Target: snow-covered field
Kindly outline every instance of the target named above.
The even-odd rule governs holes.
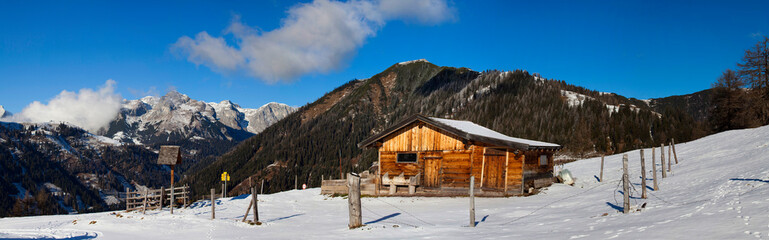
[[[726,132],[677,146],[679,164],[673,165],[672,174],[659,182],[660,191],[649,191],[649,199],[641,199],[639,150],[628,152],[634,189],[631,209],[637,210],[646,202],[646,207],[626,215],[620,213],[622,197],[618,185],[621,174],[621,154],[606,157],[605,182],[597,182],[600,158],[582,160],[565,165],[577,179],[575,186],[555,184],[536,196],[503,198],[476,198],[476,220],[480,223],[474,228],[468,227],[468,199],[464,197],[452,198],[420,198],[386,197],[362,199],[364,227],[351,230],[347,228],[347,199],[319,195],[319,188],[259,196],[259,209],[262,225],[256,226],[240,222],[250,199],[250,195],[217,200],[216,220],[210,220],[210,202],[197,202],[192,208],[175,210],[175,216],[166,211],[148,211],[145,216],[140,213],[110,212],[75,215],[44,216],[0,219],[0,238],[77,239],[251,239],[343,238],[386,239],[418,238],[485,239],[505,238],[582,239],[740,239],[769,238],[769,126],[753,129]],[[651,149],[646,149],[647,170],[651,172]]]

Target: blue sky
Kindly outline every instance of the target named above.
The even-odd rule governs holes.
[[[468,67],[475,70],[497,69],[504,70],[524,69],[588,88],[642,99],[684,94],[706,89],[727,68],[734,68],[746,49],[754,45],[760,36],[769,34],[769,1],[658,1],[448,1],[446,11],[436,13],[436,18],[426,19],[402,9],[383,11],[385,17],[369,25],[373,33],[362,35],[361,43],[336,47],[345,49],[340,60],[330,60],[334,64],[296,71],[300,75],[287,77],[264,77],[266,73],[242,66],[226,71],[211,62],[189,60],[189,51],[178,51],[180,38],[186,36],[194,42],[201,31],[224,40],[229,48],[240,50],[239,39],[229,30],[235,22],[263,34],[281,28],[292,7],[299,8],[301,3],[282,1],[212,1],[140,2],[18,1],[0,3],[0,104],[16,114],[33,101],[48,102],[63,90],[74,91],[85,88],[98,89],[110,78],[116,82],[115,91],[128,100],[150,94],[163,94],[170,89],[175,89],[195,99],[216,102],[227,99],[246,107],[257,107],[272,101],[298,106],[311,102],[340,85],[354,78],[367,78],[398,62],[423,58],[442,66]],[[245,56],[264,57],[260,52]]]

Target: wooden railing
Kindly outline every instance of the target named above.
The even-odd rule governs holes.
[[[170,205],[171,201],[171,189],[160,188],[162,189],[151,189],[132,191],[127,190],[125,199],[126,205],[126,211],[139,210],[145,211],[148,209],[160,209],[164,206]],[[189,186],[185,185],[186,186],[174,187],[174,200],[177,202],[182,201],[182,207],[186,207],[189,203]]]

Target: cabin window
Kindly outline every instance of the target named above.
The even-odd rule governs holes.
[[[539,160],[540,167],[541,166],[549,165],[548,164],[548,156],[546,155],[540,155]]]
[[[400,163],[417,163],[417,153],[398,153],[397,156],[397,162]]]

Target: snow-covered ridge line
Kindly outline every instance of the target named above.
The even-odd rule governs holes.
[[[418,60],[414,60],[402,62],[397,63],[400,65],[405,65],[413,63],[422,62],[428,63],[430,62],[425,59],[416,59]]]

